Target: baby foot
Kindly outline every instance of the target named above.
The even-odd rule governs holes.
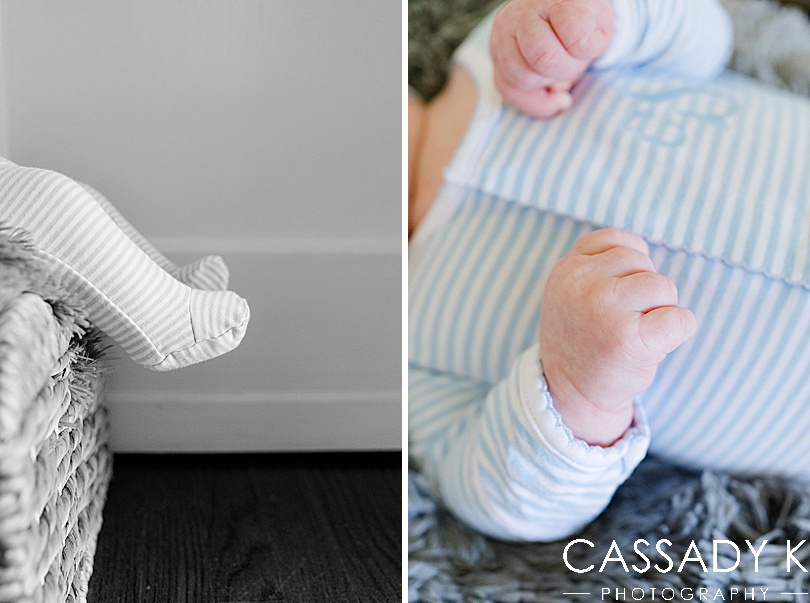
[[[189,341],[188,332],[178,330],[178,337],[185,339],[186,345],[176,344],[164,347],[169,352],[157,363],[145,363],[151,370],[166,371],[176,369],[219,356],[237,347],[244,336],[250,315],[248,306],[246,301],[231,291],[205,291],[188,288],[188,315],[190,319],[193,341]],[[148,357],[154,358],[154,354],[147,352]]]
[[[67,292],[83,302],[89,318],[116,341],[134,361],[154,370],[170,370],[213,358],[236,347],[244,336],[250,313],[246,301],[231,291],[203,291],[191,288],[175,279],[150,258],[112,219],[82,186],[63,175],[46,170],[20,167],[10,162],[0,163],[0,212],[7,223],[26,230],[42,258]]]
[[[222,291],[228,289],[229,277],[229,270],[222,257],[211,255],[202,258],[190,264],[179,267],[175,266],[173,270],[166,270],[181,282],[195,289],[211,291]]]
[[[193,288],[204,290],[224,290],[228,289],[229,274],[228,269],[221,257],[217,256],[207,256],[191,264],[179,267],[172,262],[148,241],[117,209],[110,201],[95,188],[80,182],[79,184],[87,191],[124,234],[128,237],[150,257],[158,265],[179,281]]]
[[[507,103],[533,117],[548,118],[566,110],[572,105],[571,88],[587,69],[591,62],[607,50],[614,32],[614,12],[609,0],[510,0],[495,16],[490,43],[496,85]]]

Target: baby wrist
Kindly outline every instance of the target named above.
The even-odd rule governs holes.
[[[650,431],[643,408],[635,404],[631,405],[629,426],[608,446],[592,445],[573,433],[558,410],[546,383],[539,354],[539,345],[525,350],[518,363],[518,378],[516,384],[520,391],[518,395],[522,409],[518,414],[526,416],[531,431],[543,447],[566,464],[578,471],[592,472],[605,470],[609,467],[621,466],[629,473],[646,454],[650,441]]]
[[[603,398],[594,400],[585,396],[568,376],[564,367],[552,362],[544,365],[543,377],[554,407],[574,436],[594,446],[609,446],[622,437],[632,423],[634,413],[633,396],[629,395],[623,400],[619,398],[611,399],[608,407],[603,404],[607,401]]]
[[[570,430],[575,437],[593,446],[609,447],[623,437],[632,424],[635,410],[632,401],[627,406],[615,411],[606,411],[595,407],[585,400],[579,402],[568,399],[564,401],[559,399],[550,391],[553,405],[564,423]]]

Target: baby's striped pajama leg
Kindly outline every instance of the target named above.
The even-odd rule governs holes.
[[[193,288],[205,290],[224,290],[228,289],[229,271],[222,257],[214,255],[206,256],[190,264],[178,267],[149,242],[117,209],[109,200],[96,189],[84,183],[80,183],[123,232],[127,236],[137,245],[157,264],[178,280]]]
[[[66,289],[84,302],[89,318],[123,347],[133,360],[154,370],[170,370],[213,358],[235,348],[243,337],[249,318],[249,309],[244,299],[229,291],[205,291],[191,288],[172,277],[124,232],[81,185],[63,175],[48,170],[20,167],[9,161],[0,162],[0,215],[5,223],[27,230],[40,256]]]

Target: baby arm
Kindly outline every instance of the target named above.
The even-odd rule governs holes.
[[[651,383],[658,363],[694,331],[696,321],[689,311],[677,306],[677,294],[671,281],[654,271],[645,242],[631,233],[606,228],[584,236],[554,268],[545,288],[542,302],[540,344],[521,353],[505,379],[489,388],[412,367],[409,382],[409,450],[446,504],[458,516],[483,533],[509,540],[554,540],[568,536],[596,518],[645,454],[650,438],[642,412],[632,400]]]
[[[490,52],[492,56],[496,86],[506,102],[533,117],[548,118],[565,110],[573,104],[569,92],[573,84],[592,65],[597,69],[644,66],[683,77],[706,78],[717,75],[726,65],[732,49],[732,32],[729,18],[717,0],[511,0],[500,9],[491,23]]]
[[[435,494],[460,519],[482,533],[505,540],[526,541],[550,541],[566,537],[590,523],[606,506],[617,488],[630,474],[645,455],[649,442],[649,433],[640,408],[634,426],[611,447],[589,446],[572,435],[555,411],[545,384],[536,345],[523,352],[516,360],[506,378],[490,387],[411,365],[409,372],[409,456],[416,461]]]

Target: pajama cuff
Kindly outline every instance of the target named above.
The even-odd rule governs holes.
[[[598,70],[608,68],[627,62],[638,42],[636,34],[640,26],[638,15],[628,4],[627,0],[611,0],[614,10],[615,20],[613,37],[608,48],[603,55],[595,61],[593,67]]]
[[[624,464],[627,476],[645,456],[650,443],[650,431],[645,412],[640,405],[636,403],[633,423],[626,433],[610,447],[593,446],[575,436],[564,423],[561,416],[555,408],[543,374],[542,367],[539,357],[539,345],[535,345],[524,352],[519,361],[519,376],[520,398],[527,416],[535,429],[537,437],[544,445],[546,449],[573,468],[590,472],[605,469],[616,464]]]
[[[670,5],[663,3],[656,4],[634,0],[611,0],[615,16],[615,26],[612,40],[607,51],[593,63],[592,68],[597,71],[612,68],[654,66],[657,71],[688,78],[707,79],[722,73],[730,57],[733,45],[732,24],[721,3],[716,0],[681,0]]]

